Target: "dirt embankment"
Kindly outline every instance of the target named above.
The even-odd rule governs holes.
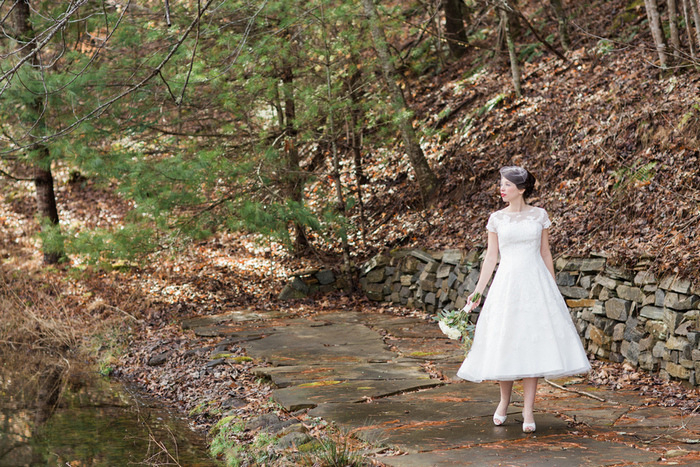
[[[691,66],[664,73],[652,63],[655,58],[646,24],[633,15],[623,29],[617,29],[626,2],[595,2],[585,17],[578,18],[567,63],[546,51],[523,66],[523,97],[514,97],[508,65],[491,60],[483,63],[472,54],[430,79],[416,79],[410,84],[421,127],[433,133],[424,146],[431,163],[444,184],[425,210],[409,178],[388,174],[375,180],[381,187],[392,186],[396,195],[388,196],[374,187],[374,196],[367,206],[372,214],[373,247],[419,246],[431,248],[458,247],[469,249],[484,242],[484,224],[490,212],[503,206],[496,192],[499,166],[521,163],[538,177],[538,191],[530,202],[547,208],[554,222],[552,247],[555,255],[603,254],[631,265],[642,259],[659,271],[673,271],[696,278],[700,270],[700,238],[695,231],[700,218],[700,73]]]

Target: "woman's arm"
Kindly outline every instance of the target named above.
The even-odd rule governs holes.
[[[544,228],[542,232],[541,243],[541,247],[540,252],[543,259],[548,270],[552,276],[556,280],[554,269],[553,260],[549,244],[549,230]]]
[[[498,238],[497,234],[493,232],[488,232],[488,238],[487,251],[481,268],[479,280],[474,290],[482,294],[486,287],[492,275],[498,260],[499,249]]]
[[[499,251],[498,237],[495,232],[488,232],[488,241],[486,254],[482,265],[478,282],[473,293],[468,298],[468,306],[471,302],[471,306],[467,308],[468,312],[477,306],[481,301],[480,297],[485,289],[490,280],[497,263]],[[472,301],[472,297],[478,292],[479,296],[478,300]]]

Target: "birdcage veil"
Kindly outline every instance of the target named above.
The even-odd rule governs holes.
[[[524,196],[529,197],[534,191],[536,180],[534,176],[525,168],[518,166],[505,166],[500,169],[500,175],[513,183],[520,189],[525,189]]]
[[[500,175],[513,183],[518,186],[525,185],[528,180],[529,176],[529,172],[522,167],[518,166],[505,166],[500,169]]]

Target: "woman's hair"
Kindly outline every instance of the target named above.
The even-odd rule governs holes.
[[[524,189],[523,197],[528,198],[534,191],[536,180],[534,176],[525,168],[518,166],[505,166],[500,169],[500,175],[516,185],[518,189]]]

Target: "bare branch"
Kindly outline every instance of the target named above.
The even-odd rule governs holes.
[[[184,83],[182,89],[180,96],[176,103],[179,107],[182,104],[184,97],[185,92],[192,72],[195,59],[200,37],[200,23],[201,22],[197,21],[197,27],[195,39],[195,43],[193,49],[190,61],[188,72]],[[199,0],[198,0],[198,9],[202,7]],[[167,6],[167,0],[166,1]]]
[[[166,23],[169,28],[171,26],[170,13],[170,9],[169,2],[168,0],[164,0],[165,6],[165,11]]]

